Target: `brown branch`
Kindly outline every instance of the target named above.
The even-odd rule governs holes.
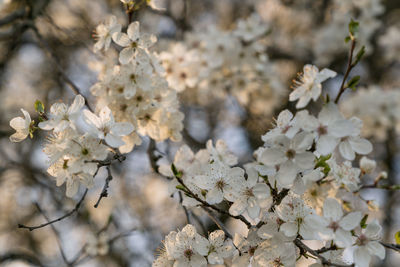
[[[231,239],[233,239],[232,235],[231,235],[227,229],[223,224],[217,217],[213,215],[211,210],[204,206],[202,206],[202,208],[207,214],[210,218],[218,227],[219,228],[225,233],[225,236]]]
[[[300,253],[304,256],[307,252],[316,257],[321,261],[322,265],[332,266],[337,267],[350,267],[355,265],[353,264],[349,265],[343,264],[337,264],[333,263],[328,260],[323,256],[318,253],[317,252],[306,245],[299,239],[296,239],[292,242],[300,249]]]
[[[351,71],[355,66],[355,64],[353,64],[353,54],[356,44],[356,39],[353,38],[351,44],[350,53],[349,57],[346,71],[343,78],[339,92],[334,102],[335,103],[337,104],[339,102],[340,98],[345,91],[348,87],[344,85]]]
[[[75,208],[71,210],[71,211],[60,217],[51,221],[46,222],[48,223],[41,224],[37,226],[27,226],[22,224],[18,224],[18,228],[24,228],[30,230],[28,231],[32,231],[36,229],[42,228],[46,226],[60,221],[72,215],[78,211],[86,196],[88,191],[88,189],[86,189],[83,195],[77,204],[76,204]]]
[[[0,263],[5,263],[9,261],[23,261],[33,265],[34,266],[38,266],[43,267],[45,266],[38,258],[33,255],[24,253],[25,252],[9,252],[2,255],[0,255]]]
[[[53,224],[50,224],[51,227],[56,237],[57,242],[59,247],[60,252],[63,259],[63,260],[67,266],[72,266],[70,262],[68,260],[62,247],[61,240],[60,241],[60,236],[59,232],[58,232]],[[37,203],[35,203],[35,205],[38,210],[42,215],[48,222],[50,221],[49,219],[41,208],[39,204]]]
[[[26,14],[26,10],[25,8],[21,8],[6,16],[0,19],[0,26],[3,26],[13,22],[16,20],[23,18]]]
[[[389,244],[381,242],[380,243],[380,244],[389,249],[391,249],[395,251],[400,253],[400,244]]]
[[[102,191],[94,207],[97,208],[100,203],[101,199],[105,197],[108,197],[108,192],[109,184],[113,178],[113,175],[112,177],[110,166],[107,166],[107,171],[108,175],[106,179],[105,178],[105,183],[103,187]]]

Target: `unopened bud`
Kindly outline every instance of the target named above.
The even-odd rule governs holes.
[[[369,159],[365,156],[361,158],[360,163],[360,168],[363,173],[368,174],[372,173],[376,167],[376,161]]]

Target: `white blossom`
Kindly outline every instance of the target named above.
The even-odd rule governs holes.
[[[132,124],[128,122],[122,122],[116,123],[112,114],[111,110],[106,106],[99,111],[99,116],[95,115],[95,114],[88,110],[84,110],[84,119],[87,124],[91,127],[91,133],[100,139],[104,139],[109,146],[117,148],[125,144],[121,137],[124,136],[129,135],[134,129]]]
[[[112,35],[121,31],[121,25],[117,23],[117,18],[114,16],[110,16],[105,24],[101,24],[96,27],[95,35],[93,36],[98,39],[94,46],[94,51],[96,52],[104,48],[105,52],[109,49],[112,39]]]
[[[299,81],[295,81],[295,89],[291,93],[289,97],[289,101],[294,101],[298,100],[296,107],[297,109],[304,108],[309,103],[312,98],[315,102],[319,97],[322,90],[322,85],[320,84],[329,78],[332,78],[336,76],[336,72],[325,68],[324,70],[319,71],[317,67],[312,65],[306,64],[303,69],[303,74],[299,77]]]
[[[16,132],[10,136],[10,141],[13,142],[20,142],[27,138],[27,137],[30,133],[31,122],[31,118],[30,115],[26,110],[22,109],[21,110],[24,116],[24,118],[20,117],[16,117],[14,118],[10,121],[10,125]]]

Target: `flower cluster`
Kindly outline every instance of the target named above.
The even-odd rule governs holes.
[[[195,228],[193,225],[187,224],[181,231],[177,232],[174,231],[169,233],[166,237],[164,243],[165,249],[161,251],[160,255],[152,266],[159,267],[187,266],[194,267],[203,267],[207,266],[207,262],[210,264],[223,264],[225,258],[228,258],[232,256],[234,252],[234,248],[231,240],[225,238],[225,234],[221,229],[210,233],[208,239],[197,233]]]
[[[190,101],[204,105],[210,104],[210,98],[217,100],[225,97],[226,93],[233,95],[241,105],[249,108],[253,113],[269,115],[282,99],[285,92],[276,73],[274,65],[267,58],[265,38],[268,34],[269,28],[256,13],[244,20],[239,20],[236,29],[229,32],[212,27],[205,31],[188,34],[184,41],[172,43],[169,50],[160,54],[165,71],[165,76],[171,87],[180,92]]]
[[[170,138],[175,141],[181,140],[181,135],[183,115],[179,110],[179,104],[175,90],[171,90],[163,75],[164,71],[156,54],[148,50],[156,41],[156,36],[140,32],[139,22],[132,22],[127,29],[127,33],[121,32],[115,18],[111,18],[107,24],[98,26],[102,32],[98,34],[100,38],[95,45],[96,51],[101,48],[108,49],[111,40],[123,48],[119,54],[120,65],[105,66],[104,70],[99,76],[100,81],[92,86],[91,91],[97,98],[97,104],[99,108],[105,105],[109,107],[118,120],[130,122],[135,130],[128,136],[124,138],[126,144],[121,150],[125,152],[131,151],[133,146],[141,143],[140,135],[146,135],[157,141],[161,141]]]
[[[233,266],[274,266],[278,264],[286,266],[295,266],[300,253],[296,248],[301,240],[317,240],[331,247],[322,256],[337,264],[344,264],[347,260],[342,255],[347,251],[353,251],[353,262],[358,266],[368,266],[372,255],[384,258],[384,250],[380,242],[380,225],[375,221],[366,224],[370,203],[359,196],[359,190],[362,184],[362,177],[373,172],[376,165],[375,161],[362,157],[358,168],[351,166],[356,154],[366,155],[373,150],[370,142],[360,137],[362,121],[354,116],[347,120],[335,103],[328,102],[322,108],[316,117],[304,109],[293,114],[287,110],[281,112],[276,121],[276,126],[261,137],[266,144],[255,152],[256,161],[245,164],[243,168],[236,166],[238,160],[227,148],[226,144],[219,139],[214,147],[211,140],[207,142],[207,148],[199,151],[195,154],[186,146],[181,147],[176,154],[172,168],[165,164],[160,167],[161,174],[174,178],[171,183],[171,193],[181,189],[185,194],[183,204],[188,207],[205,206],[220,210],[219,204],[223,203],[229,215],[246,223],[249,228],[247,238],[236,233],[233,241],[236,249],[230,259]],[[197,251],[189,255],[199,255],[197,264],[206,265],[206,260],[200,257],[201,253]],[[154,266],[173,266],[162,263],[165,255],[155,261]],[[172,232],[164,241],[169,244],[169,238],[171,234],[175,237],[176,233]],[[182,246],[174,244],[180,250]]]

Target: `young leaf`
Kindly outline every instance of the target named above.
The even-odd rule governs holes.
[[[366,222],[368,218],[368,214],[366,214],[362,219],[360,222],[360,227],[362,228],[366,228],[367,226]]]
[[[365,53],[365,46],[362,46],[362,47],[359,51],[356,56],[356,59],[354,63],[352,64],[354,65],[359,64],[357,63],[361,60]]]
[[[396,244],[400,245],[400,231],[399,231],[395,233],[395,240]]]
[[[356,35],[358,31],[359,24],[358,22],[353,20],[352,18],[348,26],[349,28],[350,37],[351,39],[355,39]]]
[[[35,108],[35,109],[39,114],[43,114],[44,112],[44,107],[43,103],[39,100],[36,100],[34,104]]]
[[[358,76],[354,76],[347,84],[347,88],[350,88],[354,90],[357,89],[354,87],[356,87],[360,80],[360,76],[356,75]]]

